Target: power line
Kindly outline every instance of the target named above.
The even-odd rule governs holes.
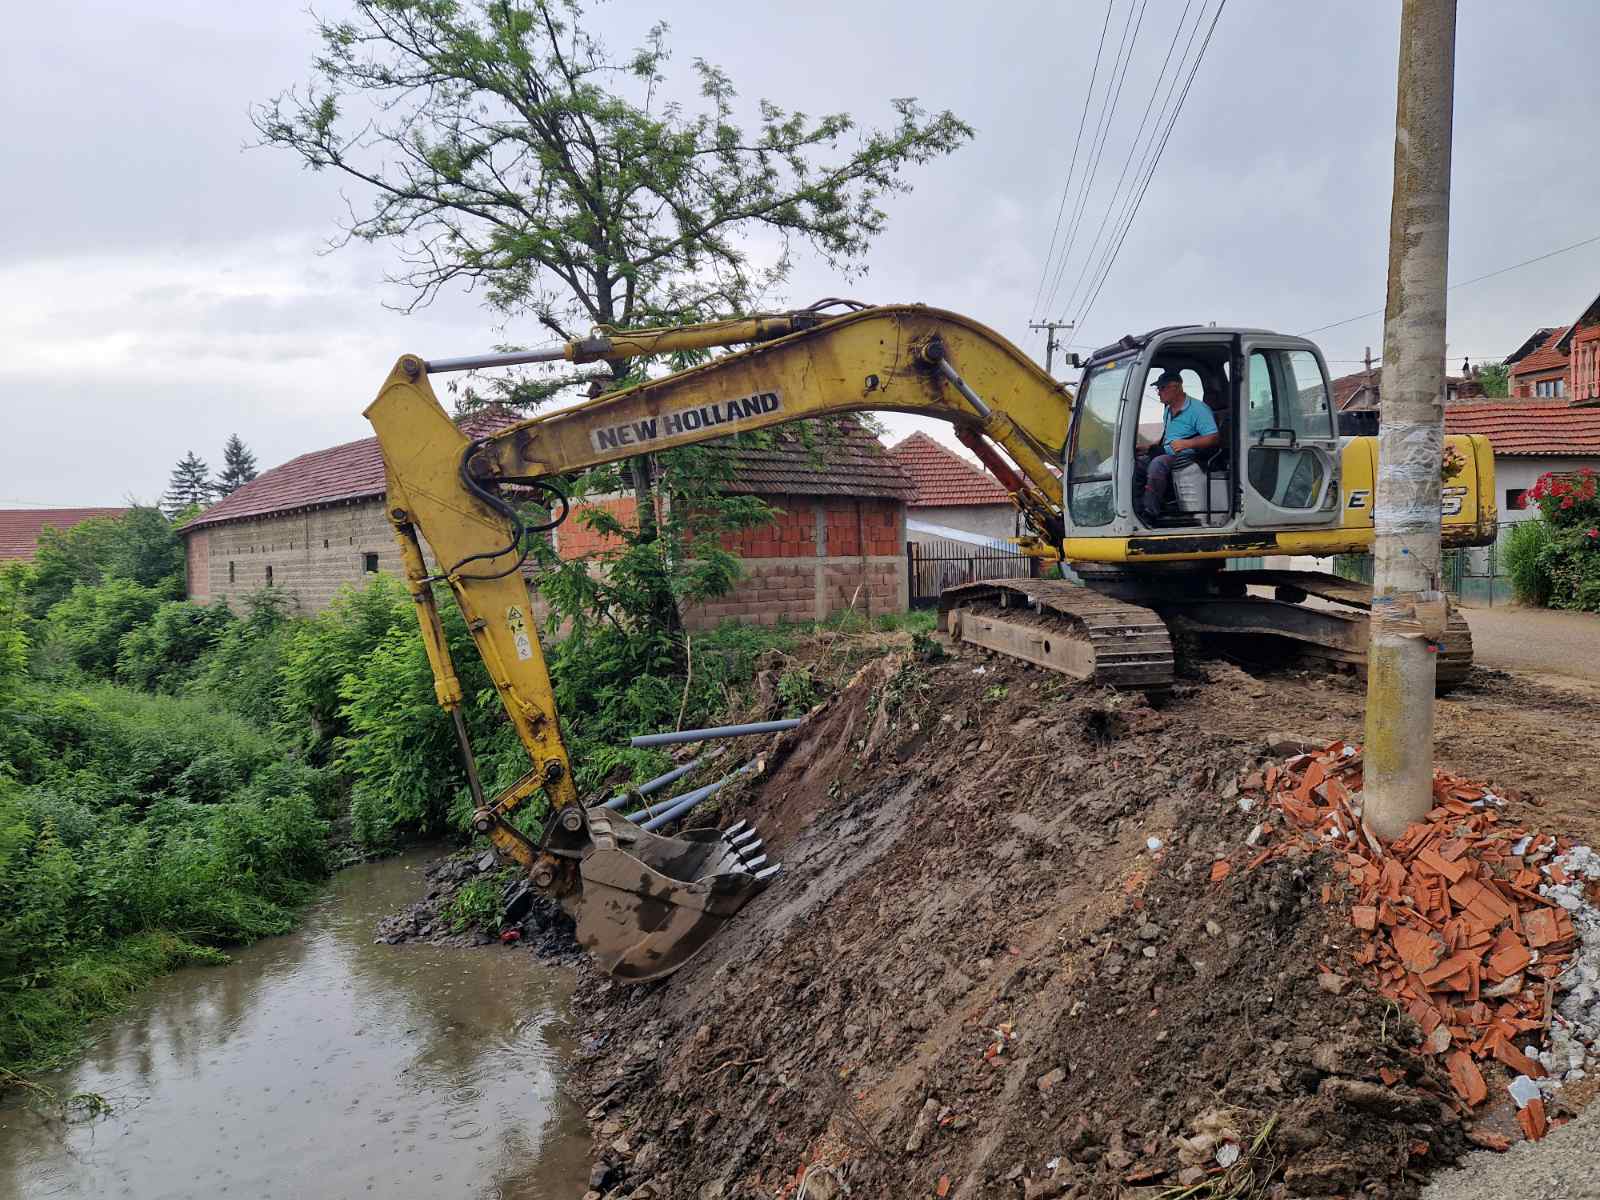
[[[1134,175],[1136,183],[1130,190],[1126,203],[1114,222],[1112,239],[1108,239],[1105,253],[1091,275],[1091,280],[1099,280],[1108,268],[1115,240],[1123,236],[1122,230],[1131,222],[1131,214],[1138,197],[1137,189],[1145,187],[1144,181],[1150,173],[1163,131],[1167,126],[1177,90],[1196,37],[1205,20],[1204,11],[1206,3],[1202,0],[1201,10],[1189,35],[1179,59],[1179,65],[1169,84],[1153,129]]]
[[[1051,266],[1081,143],[1081,139],[1097,76],[1106,35],[1115,0],[1108,0],[1099,43],[1081,114],[1068,173],[1065,180],[1048,251],[1042,266],[1041,276],[1033,304],[1033,311],[1039,311],[1039,304]]]
[[[1153,159],[1106,266],[1080,314],[1074,318],[1075,325],[1082,326],[1109,276],[1128,233],[1131,229],[1144,196],[1155,173],[1207,50],[1227,0],[1220,0],[1193,63],[1191,69]]]
[[[1138,28],[1134,27],[1133,42],[1128,41],[1129,28],[1133,25],[1134,7],[1133,0],[1129,0],[1129,7],[1112,73],[1115,84],[1114,92],[1110,81],[1104,97],[1095,135],[1092,139],[1088,172],[1081,186],[1069,229],[1065,248],[1059,261],[1044,308],[1052,309],[1083,218],[1103,153],[1105,143],[1131,60],[1133,43],[1137,42]],[[1139,10],[1139,23],[1141,27],[1145,4],[1141,3]]]
[[[1193,0],[1187,0],[1166,55],[1158,72],[1149,98],[1134,138],[1130,141],[1128,153],[1114,190],[1103,214],[1095,236],[1063,309],[1071,309],[1092,263],[1096,262],[1102,238],[1113,211],[1120,208],[1119,199],[1122,193],[1122,188],[1142,139],[1156,98],[1160,91],[1172,55],[1182,34]],[[1181,72],[1182,62],[1180,58],[1179,70],[1174,76],[1174,83]],[[1150,143],[1154,144],[1155,132],[1153,128]],[[1136,187],[1139,175],[1135,174],[1134,178]],[[1155,129],[1160,127],[1159,115]],[[1134,189],[1129,188],[1130,199]]]
[[[1596,235],[1575,243],[1449,286],[1446,291],[1453,291],[1521,268],[1600,241],[1600,235]],[[1307,330],[1296,336],[1307,336],[1383,314],[1383,307],[1356,316]]]

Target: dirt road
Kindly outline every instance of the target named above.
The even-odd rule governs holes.
[[[1467,607],[1465,611],[1473,634],[1475,661],[1481,666],[1533,675],[1600,683],[1600,614],[1581,613],[1518,607]]]

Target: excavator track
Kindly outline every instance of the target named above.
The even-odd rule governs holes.
[[[1094,684],[1126,689],[1163,690],[1171,686],[1174,674],[1174,654],[1166,623],[1153,610],[1062,580],[1015,579],[977,582],[946,589],[940,599],[941,619],[950,637],[1028,661]]]
[[[1180,599],[1158,605],[1166,617],[1176,625],[1196,634],[1265,634],[1292,639],[1301,657],[1326,662],[1365,675],[1369,635],[1367,621],[1373,595],[1370,585],[1325,573],[1304,571],[1249,570],[1226,573],[1228,581],[1238,587],[1273,587],[1276,598],[1250,596]],[[1436,692],[1446,693],[1465,681],[1473,665],[1472,633],[1462,613],[1453,604],[1437,651]],[[1315,606],[1303,603],[1308,597],[1324,602]]]

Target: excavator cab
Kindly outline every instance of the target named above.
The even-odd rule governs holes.
[[[1205,532],[1220,544],[1226,535],[1245,531],[1340,525],[1340,447],[1325,365],[1314,343],[1258,330],[1189,326],[1129,337],[1090,356],[1081,381],[1065,458],[1068,527],[1097,538]],[[1203,404],[1211,412],[1222,441],[1173,471],[1171,490],[1161,498],[1157,514],[1147,521],[1138,514],[1133,493],[1134,459],[1140,445],[1160,440],[1164,410],[1148,384],[1168,371],[1181,375],[1188,403]]]

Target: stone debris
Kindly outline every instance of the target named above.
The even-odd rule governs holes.
[[[1600,1038],[1600,853],[1550,834],[1511,827],[1501,820],[1499,799],[1482,786],[1436,771],[1433,809],[1392,843],[1382,844],[1361,826],[1361,755],[1358,747],[1337,742],[1269,766],[1258,781],[1269,809],[1284,818],[1277,828],[1270,819],[1257,826],[1245,844],[1258,851],[1242,869],[1253,870],[1271,860],[1332,849],[1343,885],[1324,886],[1321,902],[1347,901],[1356,938],[1350,954],[1372,987],[1407,1013],[1423,1032],[1422,1053],[1443,1057],[1455,1092],[1468,1109],[1483,1104],[1491,1095],[1479,1063],[1497,1063],[1517,1078],[1512,1086],[1525,1136],[1541,1137],[1547,1125],[1541,1099],[1563,1083],[1581,1079]],[[1349,979],[1324,965],[1320,986],[1337,995]]]

